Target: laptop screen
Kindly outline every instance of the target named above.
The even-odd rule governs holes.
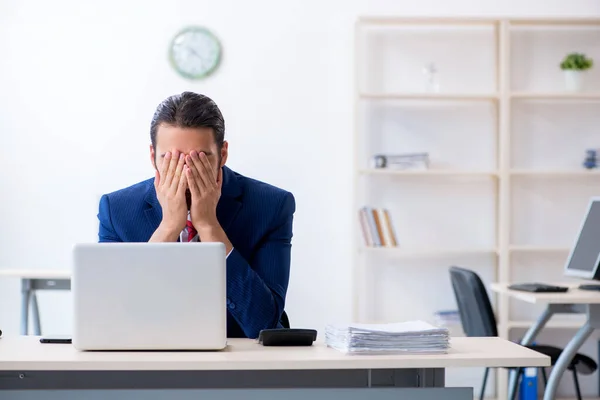
[[[600,252],[600,200],[594,200],[592,202],[581,229],[575,246],[572,251],[566,267],[566,274],[570,276],[569,271],[574,275],[581,276],[590,279],[594,278],[594,273],[597,268]]]

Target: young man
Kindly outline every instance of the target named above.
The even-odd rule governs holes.
[[[221,242],[225,244],[227,257],[227,336],[256,338],[262,329],[279,327],[284,306],[289,277],[293,214],[295,210],[295,199],[291,193],[259,181],[242,176],[225,166],[228,155],[228,144],[224,139],[224,119],[218,107],[210,98],[196,93],[186,92],[168,98],[159,105],[152,120],[150,134],[151,139],[150,158],[155,171],[155,177],[101,197],[99,208],[99,242],[169,242],[184,241]]]

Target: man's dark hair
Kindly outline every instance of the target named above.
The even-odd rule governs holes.
[[[183,128],[212,128],[215,141],[220,152],[223,145],[225,132],[224,121],[222,114],[215,102],[207,96],[191,92],[184,92],[171,96],[163,101],[157,108],[152,119],[150,133],[152,146],[156,149],[156,141],[157,129],[161,123]]]

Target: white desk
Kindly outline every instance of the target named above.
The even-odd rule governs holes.
[[[39,338],[32,335],[0,338],[0,389],[17,391],[31,389],[53,390],[94,389],[319,389],[339,390],[343,388],[368,389],[369,394],[361,393],[362,398],[389,398],[376,391],[380,389],[395,390],[396,398],[401,394],[413,399],[473,399],[473,388],[444,388],[445,367],[501,367],[550,366],[550,358],[501,338],[452,338],[450,353],[442,355],[347,355],[318,343],[310,347],[264,347],[248,339],[229,339],[227,350],[215,352],[79,352],[69,345],[39,343]]]
[[[544,400],[551,400],[555,398],[560,379],[571,360],[594,330],[600,328],[600,292],[582,290],[578,289],[579,284],[567,283],[552,283],[557,285],[569,287],[569,291],[564,293],[535,293],[512,290],[508,289],[509,283],[492,283],[491,290],[500,294],[533,304],[547,304],[546,308],[535,323],[529,329],[521,341],[522,345],[531,345],[539,333],[554,314],[565,313],[583,313],[587,316],[586,321],[569,342],[561,354],[550,375],[544,395]],[[517,374],[512,370],[510,376],[509,399],[517,386]]]
[[[65,270],[36,270],[20,269],[4,270],[0,269],[0,277],[17,278],[21,280],[21,295],[22,299],[21,306],[21,334],[26,336],[29,332],[28,326],[29,318],[29,310],[31,309],[33,316],[33,330],[35,335],[41,335],[41,328],[39,310],[36,293],[37,290],[70,290],[71,275],[71,271]]]

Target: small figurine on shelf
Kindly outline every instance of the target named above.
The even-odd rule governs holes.
[[[427,80],[426,83],[426,92],[433,93],[439,93],[440,89],[438,78],[438,69],[434,63],[429,63],[423,68],[423,72],[425,75]]]
[[[377,154],[371,157],[371,167],[377,169],[413,170],[427,170],[429,167],[429,153],[404,153],[402,154]]]
[[[374,155],[372,159],[372,167],[375,168],[386,168],[387,166],[387,160],[386,156],[382,155]]]
[[[588,149],[586,152],[587,155],[583,163],[583,165],[586,169],[590,169],[597,168],[597,151],[594,149]]]

